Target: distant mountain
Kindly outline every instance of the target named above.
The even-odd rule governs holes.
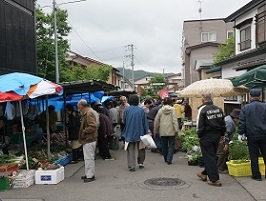
[[[142,78],[147,76],[151,76],[162,75],[162,73],[157,73],[149,72],[142,70],[136,70],[134,71],[134,75],[135,81],[136,81]],[[132,78],[132,70],[130,69],[124,69],[124,74],[127,79],[131,80]],[[123,74],[123,68],[120,67],[115,69],[119,70],[121,75]],[[174,73],[165,73],[165,76],[171,75]]]

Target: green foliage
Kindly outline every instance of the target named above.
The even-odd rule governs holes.
[[[232,160],[236,160],[245,161],[250,159],[249,154],[248,148],[247,146],[247,142],[240,142],[237,140],[232,142],[234,143],[230,145],[229,146],[229,159]]]
[[[157,73],[149,72],[142,70],[136,70],[135,69],[134,74],[135,81],[148,76],[152,77],[158,75],[162,75],[161,73]],[[132,70],[130,69],[124,69],[124,73],[125,77],[127,77],[129,80],[132,79]],[[123,72],[123,68],[119,67],[116,69],[118,70],[122,73]],[[163,75],[168,76],[174,74],[172,73],[166,73]]]
[[[166,81],[166,80],[164,76],[162,75],[156,75],[155,77],[151,78],[149,82],[152,83],[164,83],[165,85]]]
[[[196,128],[194,127],[192,127],[192,128],[183,132],[184,133],[179,136],[179,137],[181,141],[182,147],[183,150],[187,152],[188,151],[192,150],[193,146],[199,146],[199,141],[198,136],[196,132]]]
[[[235,44],[234,42],[235,40],[234,36],[232,36],[228,38],[226,42],[226,45],[219,45],[219,52],[215,53],[214,52],[214,57],[215,59],[214,61],[214,65],[229,58],[235,54]]]
[[[91,65],[85,68],[84,68],[80,66],[75,66],[72,71],[72,76],[73,76],[71,81],[78,80],[79,80],[98,79],[102,81],[108,81],[110,73],[112,67],[107,65]]]
[[[37,52],[37,66],[38,76],[45,78],[52,81],[55,81],[55,55],[54,34],[54,30],[53,32],[54,26],[53,13],[48,14],[44,13],[42,9],[38,8],[36,10],[36,30]],[[67,22],[68,14],[66,10],[57,9],[57,30],[58,54],[59,68],[60,82],[67,81],[72,78],[70,69],[69,64],[66,60],[67,52],[69,48],[68,40],[64,38],[69,34],[71,28]]]

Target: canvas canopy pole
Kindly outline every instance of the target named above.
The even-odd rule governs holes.
[[[22,107],[21,101],[19,101],[20,114],[21,118],[21,124],[22,128],[23,140],[24,148],[26,163],[26,167],[28,171],[29,169],[28,158],[27,147],[26,142],[25,129],[23,116]]]

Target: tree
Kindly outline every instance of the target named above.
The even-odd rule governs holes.
[[[74,66],[72,74],[73,76],[71,81],[76,80],[81,80],[94,79],[98,79],[106,82],[107,81],[108,81],[110,73],[112,67],[108,65],[97,65],[93,64],[89,66],[84,68],[80,66]]]
[[[36,8],[36,30],[37,52],[37,72],[38,76],[45,78],[52,81],[55,81],[55,57],[54,34],[54,22],[53,13],[48,14],[44,13],[41,8]],[[57,32],[58,54],[60,82],[65,81],[69,81],[73,78],[69,64],[66,60],[67,52],[69,49],[68,40],[64,38],[70,33],[71,27],[68,25],[67,20],[68,14],[66,10],[57,9]]]
[[[69,81],[73,81],[91,79],[99,79],[106,82],[109,78],[110,71],[112,67],[108,65],[91,65],[87,67],[76,66],[72,68],[66,59],[68,55],[69,46],[67,38],[65,39],[68,35],[71,29],[67,22],[68,14],[66,10],[57,9],[57,36],[58,50],[59,72],[59,82]],[[36,10],[36,35],[37,41],[37,71],[38,76],[45,78],[52,81],[56,81],[55,74],[55,57],[54,34],[54,17],[53,13],[49,14],[44,13],[42,9],[38,8]]]
[[[214,64],[214,65],[231,57],[235,54],[235,43],[234,43],[235,41],[234,36],[229,37],[226,41],[226,45],[219,45],[219,52],[215,53],[214,54],[214,59],[215,57]]]
[[[150,81],[149,81],[153,89],[154,93],[156,93],[160,90],[164,88],[165,88],[166,79],[165,78],[163,75],[156,75],[156,76],[150,79]]]

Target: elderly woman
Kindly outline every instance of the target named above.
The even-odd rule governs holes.
[[[138,152],[137,161],[139,165],[139,168],[144,168],[145,152],[145,146],[141,147],[140,144],[140,136],[142,136],[148,133],[149,133],[149,127],[145,112],[144,112],[143,108],[139,107],[139,99],[138,95],[134,94],[129,97],[129,102],[130,106],[129,106],[125,109],[123,117],[123,121],[125,125],[125,127],[122,134],[125,140],[127,153],[127,160],[129,171],[135,171],[136,165],[136,158],[135,153],[137,148]]]

